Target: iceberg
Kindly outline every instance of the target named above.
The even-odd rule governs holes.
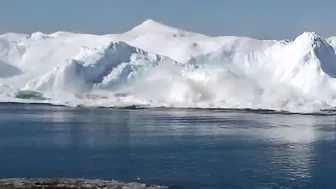
[[[212,37],[168,26],[153,20],[148,20],[124,33],[116,34],[97,35],[62,32],[47,34],[37,32],[29,35],[12,33],[0,35],[0,101],[24,101],[27,94],[17,96],[17,91],[28,91],[28,96],[38,100],[62,103],[67,105],[90,106],[123,107],[140,106],[153,107],[262,109],[303,113],[320,112],[327,109],[335,109],[336,103],[336,56],[335,52],[336,44],[336,37],[324,38],[313,32],[304,32],[293,40],[259,40],[246,37],[228,36]]]

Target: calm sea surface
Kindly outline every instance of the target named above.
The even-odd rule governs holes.
[[[62,177],[116,179],[126,181],[138,181],[148,183],[168,185],[172,188],[182,189],[269,189],[334,189],[336,182],[336,116],[291,115],[265,114],[245,112],[198,110],[176,110],[145,109],[139,110],[86,108],[71,108],[36,105],[10,104],[0,104],[0,177]]]

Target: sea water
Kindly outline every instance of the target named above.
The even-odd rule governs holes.
[[[58,177],[112,179],[167,185],[172,188],[203,189],[212,189],[239,188],[254,189],[261,188],[334,189],[336,170],[336,116],[273,114],[267,113],[226,110],[157,109],[114,109],[92,108],[72,108],[56,106],[24,104],[15,104],[5,103],[0,105],[0,178],[17,177]]]

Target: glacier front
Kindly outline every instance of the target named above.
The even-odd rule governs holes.
[[[0,35],[0,102],[21,102],[26,103],[35,102],[67,105],[72,106],[90,106],[121,107],[135,105],[145,107],[211,108],[260,109],[306,113],[318,112],[335,109],[336,103],[336,37],[324,38],[312,32],[304,32],[293,40],[261,40],[244,37],[228,36],[212,37],[171,27],[152,20],[148,20],[124,33],[117,34],[95,35],[64,32],[59,32],[48,34],[37,32],[30,35],[11,33]]]

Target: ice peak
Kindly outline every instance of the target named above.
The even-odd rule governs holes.
[[[307,38],[311,40],[323,40],[323,37],[320,36],[314,32],[304,32],[299,36]]]
[[[318,35],[314,32],[303,32],[302,34],[298,36],[295,40],[295,42],[302,44],[305,44],[314,47],[317,45],[317,46],[321,46],[323,44],[328,44],[324,38]]]
[[[147,19],[139,25],[133,28],[132,31],[143,32],[176,32],[181,30],[164,24],[151,19]]]
[[[19,33],[15,33],[11,32],[10,33],[2,34],[0,35],[0,39],[5,39],[9,41],[20,41],[18,40],[23,39],[27,37],[29,35]]]
[[[148,19],[144,21],[141,25],[151,25],[154,26],[152,25],[156,26],[155,25],[157,26],[161,26],[165,25],[161,23],[152,19]]]
[[[120,46],[121,47],[126,47],[131,46],[126,43],[122,41],[113,41],[107,44],[107,48],[105,49],[115,49]]]

